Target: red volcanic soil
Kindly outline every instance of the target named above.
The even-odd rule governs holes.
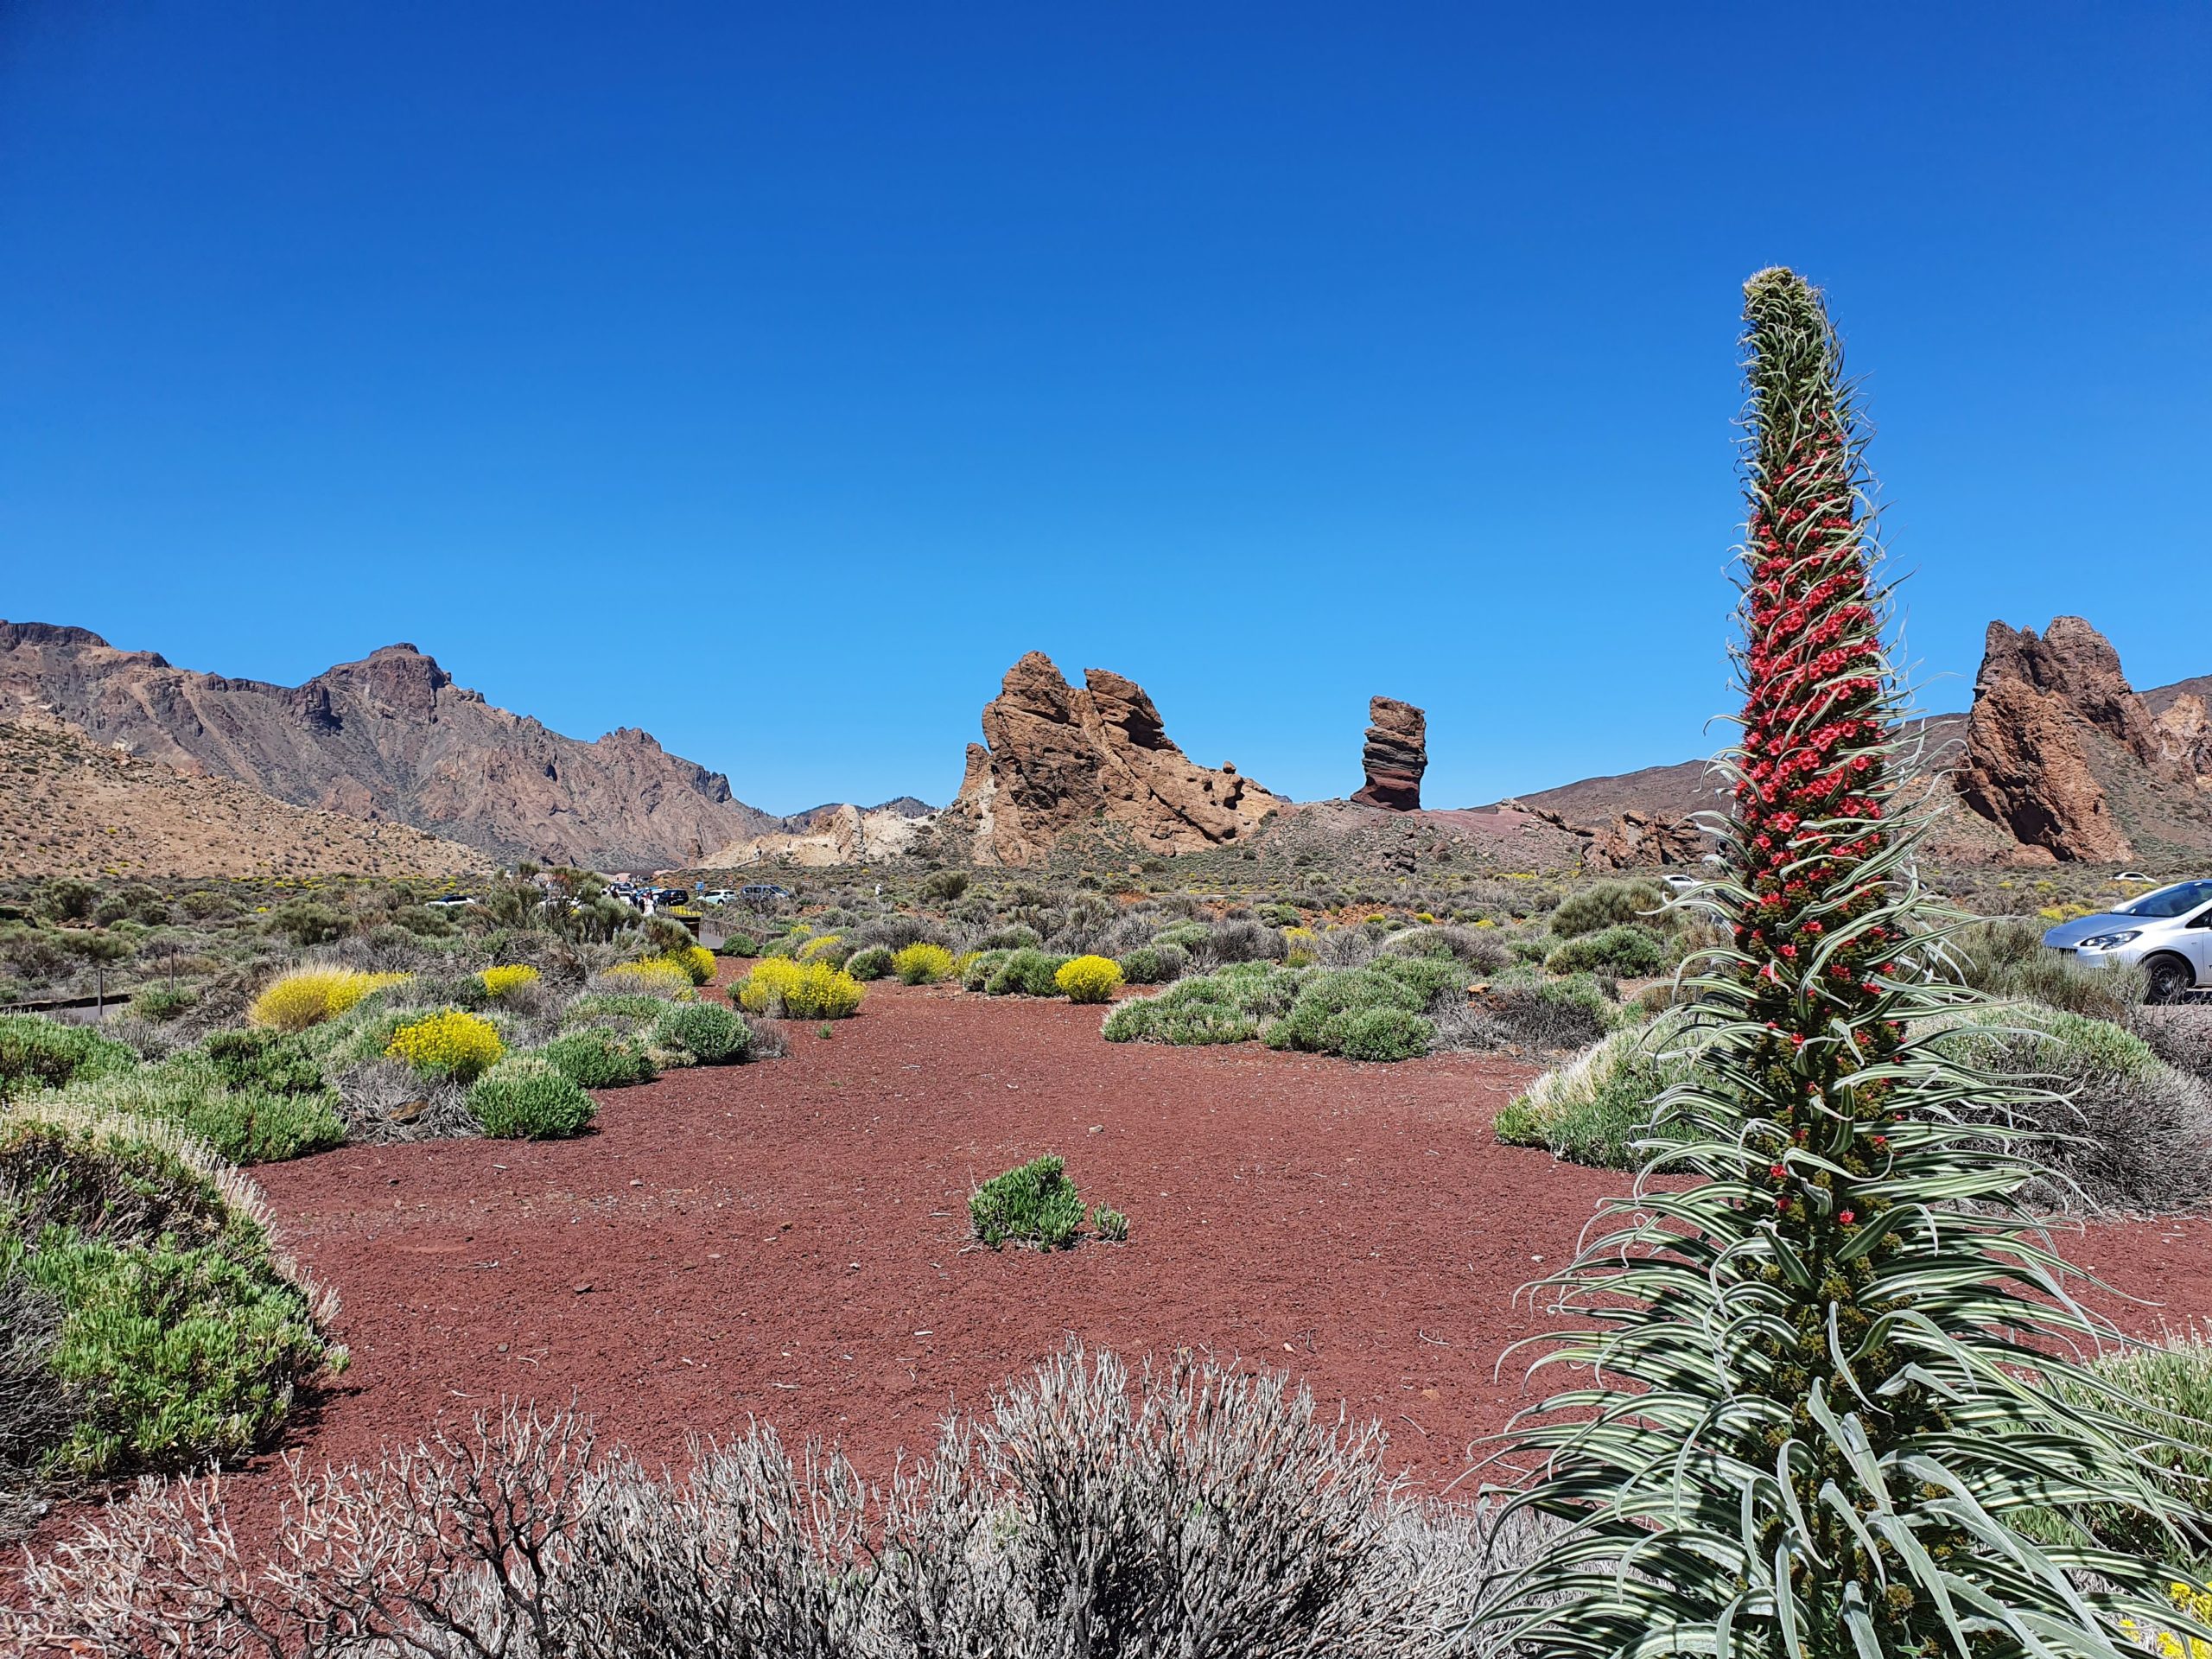
[[[289,1246],[345,1300],[338,1332],[354,1356],[302,1442],[312,1458],[355,1458],[509,1395],[582,1402],[610,1435],[651,1456],[681,1454],[685,1434],[729,1435],[756,1418],[841,1441],[867,1474],[888,1474],[899,1448],[927,1449],[947,1408],[973,1409],[1074,1335],[1133,1360],[1190,1345],[1292,1370],[1325,1402],[1384,1421],[1398,1459],[1425,1481],[1459,1474],[1468,1441],[1500,1425],[1522,1400],[1518,1381],[1492,1382],[1499,1350],[1535,1326],[1512,1292],[1569,1249],[1595,1198],[1620,1180],[1495,1143],[1490,1122],[1531,1069],[1494,1058],[1364,1065],[1244,1046],[1198,1050],[1103,1042],[1096,1008],[880,984],[828,1040],[794,1021],[788,1059],[673,1073],[655,1084],[603,1093],[596,1134],[568,1142],[454,1141],[348,1149],[257,1170]],[[1086,1199],[1125,1210],[1132,1240],[1054,1254],[980,1249],[968,1236],[966,1199],[975,1183],[1044,1153],[1060,1153]]]
[[[900,1448],[927,1449],[947,1409],[973,1410],[1073,1334],[1134,1360],[1191,1345],[1282,1370],[1390,1433],[1392,1462],[1432,1490],[1467,1470],[1469,1446],[1525,1403],[1518,1358],[1492,1376],[1505,1345],[1546,1325],[1513,1292],[1567,1254],[1597,1199],[1624,1180],[1494,1142],[1491,1118],[1531,1068],[1495,1057],[1363,1065],[1243,1046],[1202,1050],[1103,1043],[1095,1008],[880,985],[829,1040],[794,1024],[791,1058],[695,1072],[602,1096],[598,1132],[571,1142],[451,1141],[335,1152],[257,1171],[289,1245],[346,1300],[338,1329],[355,1363],[288,1438],[313,1461],[361,1458],[509,1397],[581,1402],[609,1436],[652,1458],[681,1458],[686,1436],[740,1433],[752,1419],[841,1441],[867,1477],[887,1477]],[[1056,1254],[978,1249],[967,1237],[964,1203],[973,1183],[1042,1153],[1062,1153],[1085,1196],[1129,1213],[1132,1242]],[[2094,1229],[2069,1252],[2161,1306],[2114,1306],[2123,1324],[2145,1331],[2212,1310],[2212,1227],[2197,1221]],[[250,1510],[266,1502],[281,1475],[267,1459],[233,1487]]]

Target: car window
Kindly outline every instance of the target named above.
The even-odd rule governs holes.
[[[2212,899],[2212,881],[2194,881],[2152,893],[2114,910],[2113,913],[2148,918],[2171,918],[2184,916]]]

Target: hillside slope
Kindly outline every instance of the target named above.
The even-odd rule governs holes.
[[[291,805],[230,779],[185,775],[166,766],[96,745],[57,723],[0,725],[0,876],[175,876],[366,874],[460,877],[484,869],[488,861],[479,850],[396,823],[373,823],[344,814]]]
[[[85,629],[0,621],[0,718],[44,717],[66,721],[93,740],[188,772],[238,780],[290,804],[414,826],[495,855],[613,868],[649,868],[688,863],[739,838],[779,827],[780,821],[733,798],[727,778],[664,752],[647,733],[626,728],[587,743],[490,704],[410,645],[391,645],[292,688],[175,668],[154,652],[118,651]]]

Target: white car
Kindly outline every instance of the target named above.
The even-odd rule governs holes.
[[[2146,1001],[2175,1001],[2194,989],[2212,988],[2212,879],[2168,885],[2105,912],[2059,924],[2044,934],[2044,944],[2086,964],[2116,962],[2143,966],[2147,976]]]

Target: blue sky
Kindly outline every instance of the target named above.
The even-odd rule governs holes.
[[[2212,15],[2202,5],[1539,6],[250,4],[0,3],[0,616],[73,622],[187,665],[286,682],[407,639],[494,701],[580,735],[641,724],[767,809],[953,791],[980,707],[1024,650],[1138,678],[1186,750],[1302,798],[1349,792],[1370,693],[1430,710],[1432,804],[1459,804],[1705,751],[1704,721],[1724,709],[1739,282],[1779,261],[1825,285],[1866,387],[1916,660],[1937,707],[1964,706],[1986,622],[2083,613],[2110,633],[2139,685],[2212,671],[2204,491],[2212,429]]]

